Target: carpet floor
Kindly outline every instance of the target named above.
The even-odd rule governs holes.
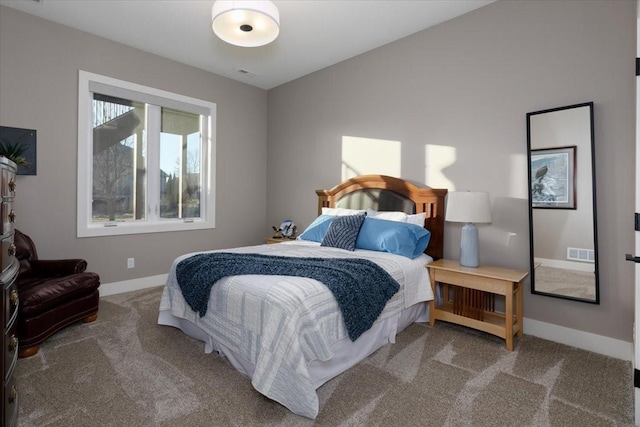
[[[216,354],[204,354],[202,343],[189,338],[178,329],[156,324],[161,287],[101,298],[98,320],[90,324],[76,323],[48,339],[34,357],[19,360],[15,373],[19,392],[19,426],[41,426],[313,426],[633,426],[633,391],[631,363],[525,335],[512,352],[506,351],[503,339],[443,322],[437,322],[434,328],[418,323],[412,325],[399,335],[396,344],[383,347],[353,368],[319,387],[320,411],[316,421],[300,417],[255,391],[247,378],[233,369],[227,361]]]
[[[595,277],[593,272],[578,271],[544,266],[540,266],[535,269],[535,285],[537,291],[591,300],[595,300],[596,292]]]

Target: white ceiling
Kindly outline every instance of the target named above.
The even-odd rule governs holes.
[[[471,11],[488,4],[496,0],[274,0],[280,12],[280,35],[272,44],[255,48],[248,48],[232,46],[218,39],[211,30],[211,8],[214,0],[39,0],[0,0],[0,5],[6,6],[90,33],[264,89],[269,89]],[[243,74],[237,70],[246,70],[251,74]]]

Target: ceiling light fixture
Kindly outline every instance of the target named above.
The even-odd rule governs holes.
[[[265,45],[275,40],[279,33],[279,12],[273,1],[263,0],[215,0],[212,9],[212,29],[217,36],[224,41],[231,44],[244,47],[256,47]]]

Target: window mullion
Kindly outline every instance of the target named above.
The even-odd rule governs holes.
[[[211,147],[209,143],[210,139],[209,116],[201,116],[200,121],[200,146],[201,152],[199,170],[205,172],[200,174],[200,188],[209,190],[211,188],[210,184],[211,180],[208,171],[211,170],[209,165],[211,161],[209,155]],[[203,190],[200,195],[201,217],[207,217],[207,210],[212,208],[210,207],[208,202],[208,198]]]
[[[147,124],[148,128],[147,141],[147,191],[147,206],[148,220],[152,222],[158,221],[160,217],[159,212],[159,208],[160,202],[159,198],[160,192],[160,144],[161,122],[161,106],[147,104]]]

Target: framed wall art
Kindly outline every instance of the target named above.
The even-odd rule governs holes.
[[[12,127],[0,126],[0,150],[10,152],[17,153],[16,156],[24,158],[25,164],[21,164],[17,161],[17,175],[36,175],[37,170],[36,155],[36,130]],[[12,160],[11,155],[4,155]]]
[[[576,153],[576,146],[568,146],[543,149],[532,149],[530,157],[531,165],[531,192],[532,208],[576,209],[575,187]]]

